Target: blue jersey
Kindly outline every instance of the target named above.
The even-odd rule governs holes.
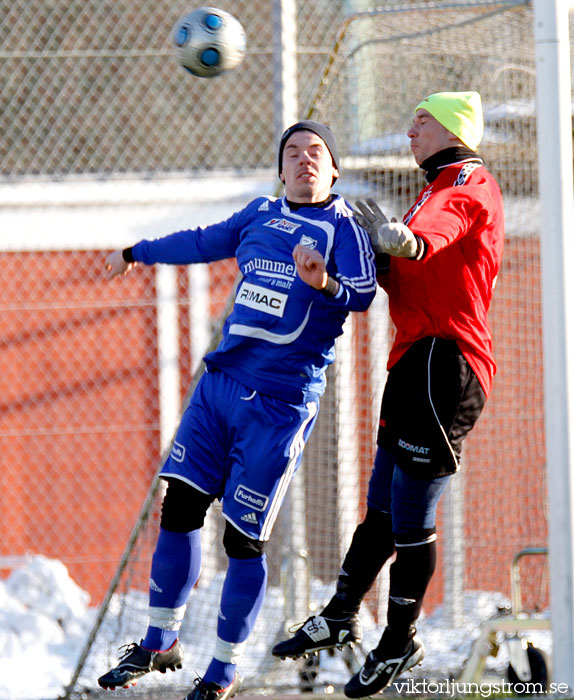
[[[285,198],[260,197],[221,223],[176,233],[156,240],[138,242],[132,250],[134,260],[147,264],[163,263],[182,264],[213,261],[235,257],[242,276],[237,288],[234,306],[224,325],[222,339],[217,349],[204,357],[207,368],[216,367],[259,392],[298,404],[314,394],[319,395],[324,392],[326,367],[334,361],[334,341],[342,332],[342,326],[349,311],[362,311],[368,308],[376,292],[376,275],[373,254],[368,236],[355,222],[350,208],[342,197],[334,195],[327,205],[317,207],[306,205],[290,208]],[[328,297],[305,283],[298,277],[292,253],[298,243],[320,252],[325,260],[329,275],[337,279],[341,287],[335,297]]]

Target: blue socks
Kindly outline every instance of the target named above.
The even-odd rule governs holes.
[[[229,558],[229,564],[221,596],[217,633],[216,651],[203,679],[206,683],[214,682],[224,687],[228,686],[234,678],[237,662],[241,656],[246,641],[254,626],[265,595],[267,579],[267,566],[265,553],[261,557],[246,559]]]
[[[150,623],[145,637],[140,644],[143,648],[159,651],[169,649],[176,641],[189,595],[199,576],[201,563],[201,551],[200,530],[184,533],[171,532],[161,528],[157,544],[152,560],[149,601]],[[246,641],[254,626],[264,599],[267,580],[267,566],[265,553],[260,557],[248,559],[229,558],[229,564],[221,595],[217,632],[216,651],[204,677],[206,683],[213,682],[226,688],[233,680],[237,663],[243,651]]]
[[[149,598],[150,608],[150,618],[148,630],[141,644],[144,648],[159,651],[169,649],[177,639],[187,600],[192,589],[198,579],[201,566],[201,549],[200,530],[195,530],[188,533],[171,532],[161,528],[152,561]]]

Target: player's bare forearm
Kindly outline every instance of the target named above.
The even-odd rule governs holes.
[[[299,277],[310,286],[316,289],[323,289],[327,282],[328,274],[327,274],[325,261],[321,254],[316,250],[312,250],[299,244],[293,249],[293,258],[296,264]]]
[[[136,264],[135,262],[129,263],[125,261],[121,250],[116,250],[108,255],[105,262],[105,269],[107,274],[107,278],[110,279],[120,275],[127,275]]]

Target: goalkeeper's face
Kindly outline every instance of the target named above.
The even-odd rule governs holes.
[[[445,149],[461,143],[458,138],[435,119],[429,112],[424,109],[420,109],[415,112],[412,124],[407,133],[410,140],[410,146],[417,164],[420,165],[428,158],[438,152]]]
[[[329,196],[332,183],[339,175],[337,168],[335,168],[331,154],[324,141],[313,132],[301,130],[293,133],[286,142],[283,150],[281,178],[285,186],[285,194],[289,201],[301,203],[314,203],[324,201]]]

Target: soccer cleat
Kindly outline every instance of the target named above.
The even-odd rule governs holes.
[[[164,674],[168,668],[173,671],[182,668],[183,650],[178,640],[166,651],[153,651],[142,648],[139,644],[133,643],[119,647],[125,650],[120,658],[120,663],[98,679],[98,683],[103,689],[113,690],[118,687],[128,688],[136,684],[139,678],[152,671],[158,671]]]
[[[413,637],[410,641],[406,652],[402,656],[383,660],[374,655],[376,650],[370,652],[362,668],[350,680],[344,688],[345,696],[349,698],[363,698],[380,692],[392,683],[397,676],[421,663],[424,656],[424,648],[421,641],[417,637]]]
[[[300,627],[292,638],[279,643],[273,647],[272,654],[277,657],[284,658],[296,658],[317,652],[324,649],[343,648],[344,645],[351,645],[360,642],[362,638],[362,628],[358,615],[354,614],[344,620],[335,620],[318,615],[308,618]]]
[[[188,694],[184,700],[226,700],[233,697],[236,693],[241,683],[238,673],[236,673],[231,683],[225,688],[213,682],[205,683],[201,678],[196,678],[194,682],[195,686]]]

